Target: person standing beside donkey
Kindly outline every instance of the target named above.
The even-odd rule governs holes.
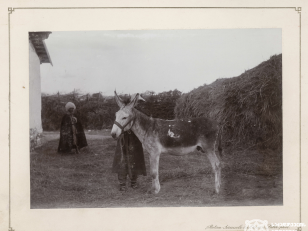
[[[58,153],[69,153],[74,149],[75,149],[75,153],[79,153],[79,149],[83,148],[83,147],[87,146],[87,142],[86,137],[81,123],[75,116],[74,118],[74,113],[76,108],[75,104],[71,102],[68,102],[65,107],[67,114],[64,115],[62,119],[60,130],[60,139],[58,149]]]
[[[112,170],[113,173],[117,173],[120,186],[120,191],[126,191],[126,186],[127,176],[129,176],[130,181],[130,185],[133,189],[137,189],[137,181],[138,175],[146,176],[146,169],[143,150],[142,144],[134,133],[129,129],[126,132],[119,123],[114,125],[121,126],[122,132],[117,142],[113,163]],[[132,95],[132,100],[134,97]],[[142,98],[139,100],[143,100]],[[135,122],[131,121],[133,123]]]

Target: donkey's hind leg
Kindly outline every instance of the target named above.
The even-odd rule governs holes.
[[[215,175],[215,190],[217,194],[220,192],[221,182],[221,166],[220,161],[215,152],[215,150],[207,150],[207,156],[210,162]]]

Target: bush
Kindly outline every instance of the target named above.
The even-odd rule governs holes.
[[[42,122],[43,130],[59,130],[60,128],[62,117],[66,113],[65,108],[65,104],[70,101],[76,105],[76,115],[81,121],[84,127],[88,129],[97,129],[110,128],[113,124],[115,112],[119,109],[115,103],[113,98],[104,98],[96,99],[90,98],[87,100],[79,100],[74,94],[70,94],[62,95],[59,94],[55,96],[42,96]]]
[[[76,106],[76,114],[86,129],[92,129],[99,130],[107,128],[111,128],[115,119],[115,114],[119,109],[115,101],[113,96],[107,97],[99,96],[101,97],[90,97],[86,95],[79,98],[75,91],[68,94],[42,95],[42,122],[43,130],[47,131],[58,130],[60,129],[62,116],[66,113],[65,108],[65,104],[68,102],[73,102]],[[164,92],[158,94],[148,91],[142,94],[146,102],[140,104],[137,108],[138,109],[148,115],[153,117],[165,119],[174,119],[175,116],[174,111],[176,100],[181,96],[181,92],[175,89],[174,91]],[[130,95],[122,95],[120,97],[127,100],[130,98]]]
[[[138,109],[149,116],[155,118],[166,119],[171,120],[175,118],[175,114],[174,110],[176,103],[177,99],[179,99],[182,94],[181,92],[176,89],[175,90],[156,94],[153,92],[149,92],[149,91],[142,94],[140,95],[147,101],[138,105],[137,108]]]

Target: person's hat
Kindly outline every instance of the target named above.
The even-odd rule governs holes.
[[[75,104],[71,102],[68,102],[65,106],[66,111],[67,111],[71,108],[73,108],[75,111],[76,107]]]

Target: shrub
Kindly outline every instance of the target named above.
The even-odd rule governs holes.
[[[43,130],[47,131],[60,129],[62,116],[66,113],[65,108],[65,104],[70,101],[76,105],[76,114],[86,129],[94,129],[98,130],[112,127],[115,117],[115,113],[119,109],[115,101],[113,96],[109,96],[103,97],[101,94],[100,97],[89,97],[86,95],[79,97],[76,91],[68,94],[42,95],[42,122]],[[148,91],[140,95],[142,95],[147,102],[139,104],[138,109],[148,115],[156,118],[169,119],[174,119],[175,116],[174,111],[176,100],[181,96],[181,92],[177,90],[165,92],[156,94],[153,92]],[[121,94],[120,97],[126,100],[130,100],[130,95]]]

